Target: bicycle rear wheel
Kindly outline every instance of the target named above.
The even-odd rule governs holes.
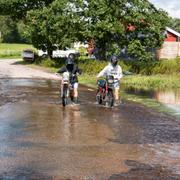
[[[68,93],[67,95],[68,91],[68,85],[64,84],[63,89],[62,101],[62,105],[65,107],[68,103]]]

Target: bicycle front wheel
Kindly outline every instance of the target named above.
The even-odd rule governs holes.
[[[62,105],[65,107],[68,103],[68,85],[65,84],[63,87],[63,91],[62,100]]]
[[[106,99],[106,106],[108,107],[112,107],[114,104],[114,99],[113,90],[108,90],[108,91]]]

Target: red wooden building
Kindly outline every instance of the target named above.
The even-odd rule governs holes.
[[[166,37],[164,41],[167,42],[180,42],[180,33],[179,33],[172,29],[168,27],[166,27]]]
[[[164,59],[162,58],[168,59],[172,59],[178,57],[176,56],[180,56],[180,33],[179,33],[172,29],[168,27],[166,27],[166,39],[165,37],[164,42],[161,49],[159,50],[157,56],[158,54],[158,59]]]

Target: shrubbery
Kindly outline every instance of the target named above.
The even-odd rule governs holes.
[[[158,62],[156,64],[152,69],[152,74],[168,74],[166,75],[171,74],[179,74],[180,72],[180,57],[178,58],[177,58],[174,60],[161,60]]]
[[[63,58],[58,58],[54,59],[46,58],[43,59],[39,57],[38,56],[35,60],[35,64],[40,65],[46,67],[54,68],[58,68],[62,67],[65,63],[65,59]]]
[[[102,61],[89,59],[85,58],[87,59],[80,59],[79,62],[79,67],[82,68],[84,73],[91,75],[97,74],[99,72],[110,62],[106,61]],[[129,65],[122,61],[119,61],[119,65],[122,67],[123,71],[129,71],[131,67],[131,65]]]
[[[174,74],[180,74],[180,58],[176,58],[175,60],[167,60],[153,61],[151,64],[147,63],[147,65],[140,68],[140,70],[139,74],[148,75],[154,74],[152,75],[161,74],[171,75]],[[101,71],[109,62],[107,61],[101,61],[92,59],[88,59],[88,58],[84,56],[85,57],[80,57],[76,63],[77,63],[79,67],[83,70],[83,72],[89,75],[94,75]],[[59,68],[65,65],[65,60],[64,58],[56,59],[41,59],[37,58],[35,62],[37,64],[47,67]],[[122,68],[123,71],[129,71],[135,73],[137,73],[136,69],[135,69],[137,61],[123,61],[121,60],[120,59],[119,64]]]

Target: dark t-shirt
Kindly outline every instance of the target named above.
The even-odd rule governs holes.
[[[81,74],[82,72],[82,70],[76,66],[73,67],[72,70],[68,70],[66,66],[65,66],[61,68],[60,68],[57,73],[61,73],[68,72],[70,73],[70,83],[74,83],[78,82],[78,79],[77,74]]]

